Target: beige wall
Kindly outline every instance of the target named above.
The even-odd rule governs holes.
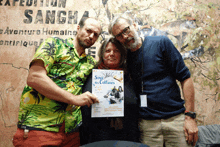
[[[103,25],[103,31],[107,32],[107,26],[113,14],[123,13],[126,10],[134,10],[134,13],[139,14],[138,10],[145,18],[141,20],[150,24],[159,29],[160,28],[159,21],[165,23],[169,20],[172,21],[177,19],[175,15],[172,11],[175,11],[176,7],[179,3],[175,1],[160,1],[156,3],[153,1],[134,0],[133,3],[128,0],[123,0],[119,1],[115,0],[107,1],[106,5],[102,0],[92,0],[94,1],[86,0],[82,1],[70,0],[57,0],[57,6],[55,3],[51,4],[51,2],[56,2],[56,0],[49,0],[50,4],[45,0],[42,4],[40,0],[33,1],[27,0],[2,0],[0,3],[0,147],[8,147],[12,146],[12,137],[16,130],[17,117],[18,113],[20,96],[26,81],[29,63],[34,55],[35,50],[44,39],[53,36],[57,36],[63,38],[72,37],[71,33],[74,33],[77,24],[83,15],[87,15],[97,17],[100,19]],[[198,113],[199,125],[215,124],[220,122],[219,108],[220,106],[218,99],[212,95],[216,91],[211,92],[208,88],[201,91],[201,85],[195,83],[196,91],[196,110]],[[103,34],[95,45],[87,51],[90,53],[98,48],[102,39],[107,36]],[[62,35],[52,35],[47,31],[53,31],[56,30]],[[54,19],[46,16],[48,15],[54,13]],[[65,31],[70,32],[70,34],[65,34]],[[72,19],[68,17],[72,15]]]
[[[0,147],[8,147],[12,146],[11,140],[16,130],[16,126],[17,122],[20,97],[24,86],[25,86],[28,72],[28,67],[37,47],[43,40],[49,37],[53,36],[57,36],[63,38],[74,37],[74,32],[75,34],[77,24],[83,15],[95,16],[92,7],[90,7],[89,3],[83,2],[73,1],[67,0],[65,4],[65,0],[59,0],[56,2],[63,2],[61,7],[55,5],[48,5],[45,0],[42,7],[42,3],[38,0],[36,5],[36,7],[34,3],[30,6],[26,5],[27,0],[20,4],[21,1],[15,1],[15,4],[10,0],[10,5],[6,0],[2,0],[0,6],[0,74],[0,141]],[[47,12],[53,14],[51,13],[55,12],[55,19],[51,19],[51,21],[47,22],[45,21],[50,17],[47,17]],[[60,35],[51,34],[50,31],[54,32],[54,30],[59,32]],[[72,14],[72,20],[68,17]],[[59,18],[64,21],[58,22]],[[57,16],[61,12],[61,17]],[[71,24],[68,24],[70,20]],[[64,35],[61,34],[64,32]],[[32,22],[30,21],[32,18]]]

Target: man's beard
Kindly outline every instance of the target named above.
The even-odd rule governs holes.
[[[137,48],[138,44],[138,36],[137,32],[135,32],[134,37],[131,37],[127,39],[127,41],[123,44],[126,49],[131,49],[129,50]],[[134,42],[129,44],[128,45],[129,41],[133,40],[134,40]]]
[[[80,46],[84,48],[88,48],[92,45],[88,45],[84,42],[78,37],[77,36],[77,40],[79,44],[79,46]]]

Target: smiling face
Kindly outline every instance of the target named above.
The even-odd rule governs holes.
[[[90,18],[88,18],[85,22],[84,26],[81,28],[79,25],[77,28],[77,40],[78,42],[81,47],[86,48],[90,47],[95,43],[98,38],[101,31],[101,27],[99,22],[97,20]]]
[[[120,63],[121,58],[121,54],[120,52],[113,43],[109,42],[106,47],[103,58],[104,63],[107,67],[111,69],[118,68]]]
[[[128,49],[132,49],[137,48],[138,44],[138,39],[139,37],[136,30],[136,25],[132,24],[131,26],[125,19],[120,19],[112,28],[112,33],[116,38],[119,41]]]

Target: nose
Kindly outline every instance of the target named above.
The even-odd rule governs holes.
[[[122,34],[122,39],[127,39],[128,38],[128,34]]]
[[[94,35],[94,33],[91,33],[89,36],[90,39],[93,39]]]
[[[114,50],[110,51],[110,55],[114,55],[114,51],[112,51]]]

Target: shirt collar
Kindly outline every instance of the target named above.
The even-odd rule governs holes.
[[[72,38],[67,38],[69,39],[65,39],[65,45],[69,47],[69,48],[74,50],[74,53],[75,51],[77,55],[79,58],[79,56],[75,48],[74,47],[74,43],[73,45],[74,39]],[[86,52],[83,52],[80,57],[83,58],[87,56],[85,53]]]

